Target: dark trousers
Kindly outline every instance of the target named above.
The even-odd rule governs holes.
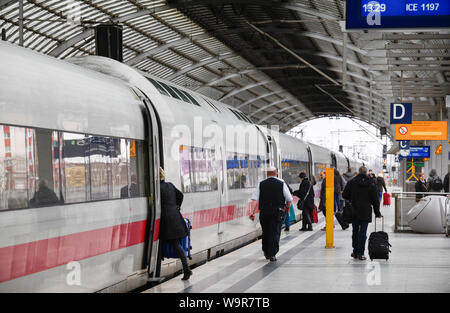
[[[184,251],[181,245],[180,239],[175,239],[171,240],[168,240],[167,243],[171,245],[174,249],[178,255],[182,263],[183,268],[183,272],[186,273],[189,269],[189,267],[187,259]]]
[[[281,231],[281,223],[278,223],[275,216],[271,214],[267,215],[262,213],[260,216],[260,222],[262,229],[262,249],[266,258],[274,257],[278,253],[279,249],[279,243]]]
[[[367,233],[368,223],[370,222],[355,220],[352,223],[353,230],[352,235],[352,242],[353,252],[355,255],[359,255],[363,256],[364,255],[365,245],[367,237]]]
[[[308,228],[312,228],[312,225],[311,218],[310,214],[312,210],[309,210],[311,209],[305,207],[302,211],[302,227],[303,229]]]

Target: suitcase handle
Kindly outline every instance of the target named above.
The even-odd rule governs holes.
[[[382,231],[384,231],[384,216],[381,216],[382,222]],[[375,217],[375,233],[376,231],[377,217]]]

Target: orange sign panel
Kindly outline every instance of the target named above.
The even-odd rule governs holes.
[[[447,121],[413,121],[412,124],[395,124],[395,140],[447,140]]]

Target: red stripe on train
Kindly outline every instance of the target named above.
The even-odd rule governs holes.
[[[52,238],[11,246],[0,248],[0,282],[6,281],[67,264],[72,261],[77,261],[145,242],[146,220],[131,223],[124,224]],[[193,229],[197,229],[228,221],[249,215],[249,204],[245,207],[237,207],[233,205],[204,210],[192,213],[183,214],[183,216],[190,219]],[[160,219],[156,219],[155,224],[153,241],[157,241],[159,237]]]
[[[0,282],[2,282],[67,264],[71,261],[77,261],[109,252],[142,243],[145,241],[146,220],[125,224],[117,225],[109,227],[47,239],[6,247],[0,248]]]

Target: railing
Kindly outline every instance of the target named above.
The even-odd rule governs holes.
[[[406,220],[406,215],[410,210],[418,201],[417,199],[424,197],[431,195],[447,196],[445,203],[445,214],[444,218],[446,222],[445,229],[447,235],[449,226],[448,225],[450,210],[450,193],[426,192],[405,192],[394,190],[391,192],[394,199],[395,207],[395,217],[394,232],[410,232],[412,231]],[[421,196],[418,198],[417,195]]]

